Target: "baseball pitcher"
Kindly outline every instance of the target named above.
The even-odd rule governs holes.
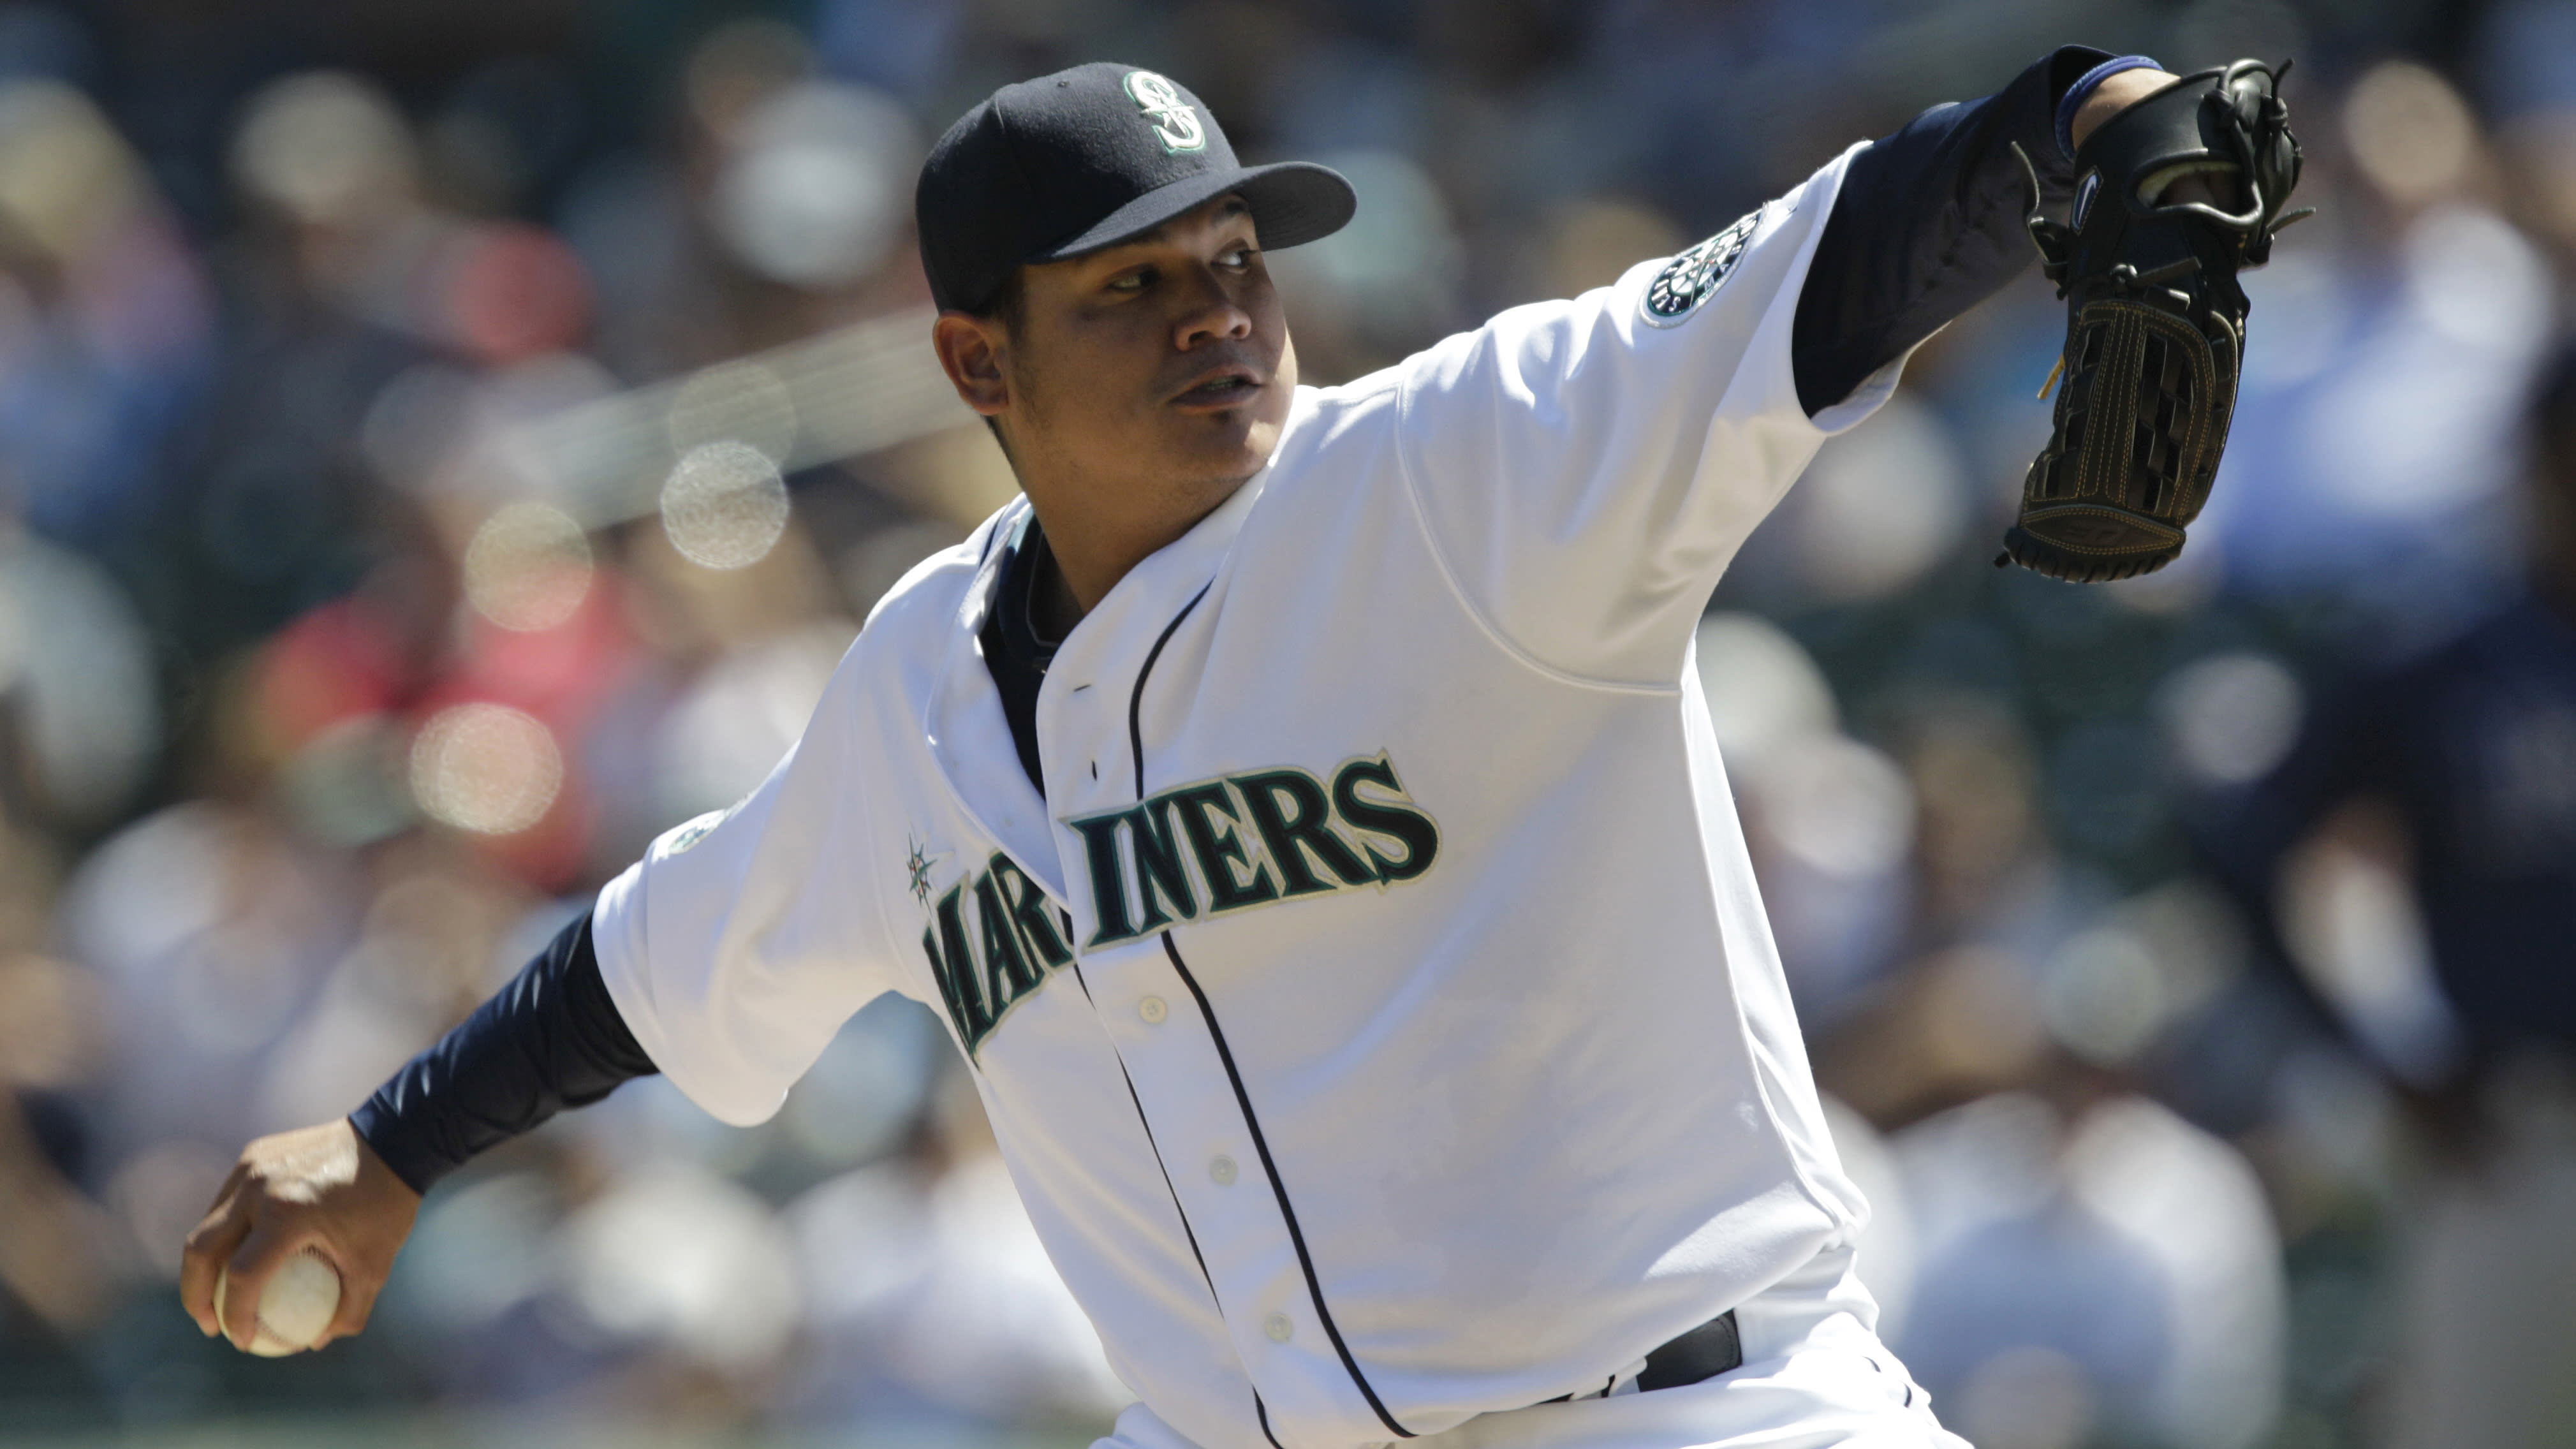
[[[361,1329],[424,1191],[490,1143],[657,1070],[726,1122],[762,1121],[850,1015],[886,991],[927,1003],[948,1023],[1039,1235],[1136,1399],[1103,1442],[1112,1449],[1957,1444],[1884,1344],[1853,1262],[1867,1212],[1829,1140],[1691,657],[1693,631],[1729,559],[1826,440],[1884,402],[1912,348],[2040,257],[2070,306],[2054,437],[2031,471],[2007,556],[2065,579],[2125,578],[2172,558],[2217,466],[2244,336],[2238,269],[2263,259],[2298,167],[2271,69],[2249,62],[2177,78],[2144,59],[2065,48],[1981,101],[1937,107],[1694,246],[1580,297],[1516,308],[1378,374],[1307,388],[1263,253],[1330,234],[1354,212],[1348,184],[1314,164],[1240,165],[1207,107],[1161,74],[1096,63],[1003,88],[951,127],[923,168],[916,203],[939,357],[961,398],[991,422],[1025,494],[909,575],[874,611],[793,752],[738,806],[669,831],[511,986],[342,1121],[253,1142],[187,1249],[182,1298],[203,1329],[249,1343],[265,1277],[309,1247],[343,1276],[335,1334]]]

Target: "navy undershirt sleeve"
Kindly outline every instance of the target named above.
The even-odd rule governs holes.
[[[477,1154],[543,1123],[562,1109],[596,1102],[627,1080],[659,1072],[619,1014],[599,972],[587,913],[557,935],[519,975],[452,1031],[397,1072],[349,1119],[357,1132],[407,1185],[422,1193]]]
[[[2009,144],[2018,141],[2036,168],[2046,201],[2062,205],[2072,193],[2072,168],[2055,135],[2058,105],[2072,86],[2109,56],[2106,51],[2066,46],[2030,66],[2002,90],[1979,101],[1938,105],[1853,157],[1808,272],[1796,313],[1792,342],[1794,376],[1801,404],[1811,416],[1843,400],[1874,372],[2019,275],[2036,255],[2022,222],[2029,208],[2029,183]]]

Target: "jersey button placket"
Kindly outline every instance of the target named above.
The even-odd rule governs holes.
[[[1315,1345],[1302,1342],[1294,1320],[1272,1306],[1297,1300],[1303,1288],[1295,1248],[1258,1159],[1252,1157],[1237,1093],[1170,948],[1158,933],[1079,949],[1083,968],[1161,1166],[1168,1170],[1167,1189],[1184,1220],[1218,1310],[1248,1367],[1268,1353],[1303,1358]],[[1305,1370],[1281,1370],[1287,1376],[1275,1387],[1292,1398],[1301,1398]],[[1082,840],[1065,842],[1069,860],[1081,861]],[[1097,921],[1079,921],[1080,934],[1097,932]],[[1091,888],[1079,877],[1070,888],[1079,897]]]

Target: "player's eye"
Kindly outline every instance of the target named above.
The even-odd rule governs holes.
[[[1119,274],[1106,283],[1108,290],[1128,294],[1140,293],[1148,287],[1156,277],[1152,268],[1140,268]]]
[[[1248,270],[1258,249],[1249,244],[1245,244],[1229,249],[1218,257],[1218,264],[1236,270]]]

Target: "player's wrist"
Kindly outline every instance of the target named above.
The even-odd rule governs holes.
[[[435,1147],[401,1109],[406,1097],[389,1083],[342,1121],[360,1146],[362,1162],[405,1188],[415,1199],[424,1197],[439,1181],[463,1165]],[[412,1115],[424,1109],[414,1105]]]
[[[2070,160],[2092,131],[2130,104],[2177,79],[2152,58],[2141,55],[2126,55],[2107,60],[2090,69],[2068,86],[2055,112],[2055,135],[2063,155]]]
[[[425,1189],[416,1186],[392,1166],[357,1125],[354,1117],[343,1119],[341,1125],[354,1137],[358,1161],[356,1182],[368,1195],[417,1202],[425,1196]]]

